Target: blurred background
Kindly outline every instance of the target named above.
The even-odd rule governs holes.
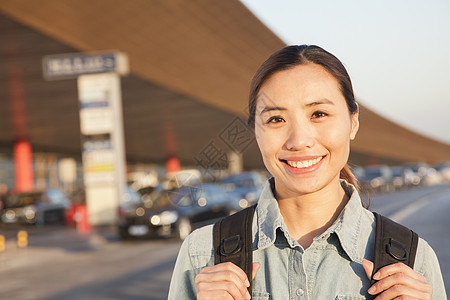
[[[348,69],[361,110],[361,127],[351,149],[350,162],[371,208],[415,230],[431,244],[438,255],[446,284],[450,284],[450,239],[445,229],[450,226],[447,216],[450,209],[450,88],[445,71],[450,67],[450,18],[450,4],[444,1],[421,2],[413,1],[362,3],[356,1],[309,3],[302,1],[186,1],[26,0],[0,1],[0,212],[0,272],[3,284],[0,293],[10,299],[166,299],[172,269],[181,241],[193,230],[255,203],[265,180],[270,176],[265,170],[252,132],[246,125],[248,88],[255,70],[270,54],[288,44],[317,44],[339,57]],[[127,57],[129,71],[120,74],[120,109],[113,122],[124,125],[113,133],[98,130],[92,135],[83,131],[87,109],[76,75],[49,81],[45,57],[71,54],[68,68],[64,62],[57,68],[73,71],[78,67],[74,58],[81,53],[120,53]],[[109,152],[95,152],[91,147],[104,146],[106,140],[107,148],[117,154],[109,161]],[[99,203],[110,209],[106,218],[100,217]],[[88,68],[89,61],[84,59],[81,68]],[[103,122],[90,118],[91,124]]]

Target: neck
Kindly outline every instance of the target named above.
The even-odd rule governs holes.
[[[327,230],[336,220],[348,201],[348,197],[338,181],[337,183],[330,186],[325,189],[309,194],[302,195],[294,197],[281,199],[277,196],[279,208],[291,236],[298,241],[301,246],[305,249],[309,247],[312,243],[314,238]]]

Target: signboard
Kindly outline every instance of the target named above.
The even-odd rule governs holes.
[[[82,137],[84,177],[84,182],[86,187],[102,184],[112,184],[117,186],[116,179],[124,177],[117,173],[124,171],[124,152],[120,94],[120,84],[118,74],[106,73],[108,74],[83,75],[78,78],[78,85],[80,108],[80,126]]]
[[[80,110],[80,127],[83,152],[82,154],[87,207],[90,223],[94,225],[113,224],[117,222],[118,206],[126,190],[125,165],[125,157],[120,79],[119,75],[124,75],[128,73],[128,61],[127,56],[119,52],[110,51],[101,53],[80,53],[44,56],[43,61],[43,67],[44,77],[49,80],[77,78]]]
[[[76,78],[81,75],[113,72],[119,74],[124,75],[128,73],[128,63],[127,56],[119,52],[105,53],[82,53],[66,54],[45,56],[43,60],[43,67],[44,77],[48,80],[66,79],[71,78]]]
[[[117,220],[117,208],[125,192],[126,185],[125,170],[125,158],[122,108],[119,75],[114,73],[94,74],[78,76],[78,86],[80,113],[80,129],[82,138],[84,181],[90,222],[95,225],[102,224],[114,224]]]
[[[110,92],[111,89],[115,83],[111,76],[103,76],[99,75],[99,76],[90,77],[86,80],[79,81],[80,120],[81,132],[82,134],[87,135],[112,132],[114,125],[114,113],[111,101]]]
[[[110,134],[99,134],[95,135],[89,135],[83,136],[83,157],[84,179],[85,184],[88,186],[99,184],[115,183],[116,176],[115,175],[116,158],[112,143]]]

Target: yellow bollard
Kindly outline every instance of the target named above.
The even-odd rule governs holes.
[[[23,248],[27,247],[28,245],[28,233],[24,230],[22,230],[17,233],[17,243],[18,247]]]
[[[5,237],[4,235],[0,235],[0,252],[3,252],[5,249]]]

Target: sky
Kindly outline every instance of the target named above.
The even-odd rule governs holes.
[[[262,22],[287,44],[315,44],[336,55],[344,64],[352,80],[354,92],[358,102],[379,114],[407,128],[450,145],[450,0],[382,0],[372,1],[350,0],[320,0],[316,1],[294,0],[241,0]]]

